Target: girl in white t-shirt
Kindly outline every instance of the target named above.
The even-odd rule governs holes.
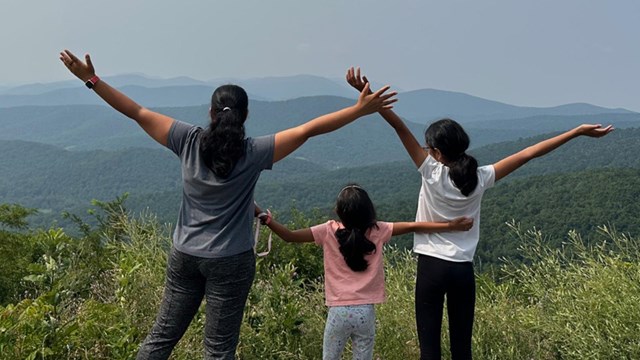
[[[449,324],[451,354],[453,359],[472,359],[471,342],[475,300],[475,280],[472,261],[479,238],[480,204],[484,191],[509,174],[532,159],[544,155],[578,136],[602,137],[612,131],[612,125],[604,128],[599,125],[582,125],[555,137],[545,140],[490,165],[478,167],[477,161],[466,153],[470,139],[459,123],[449,119],[440,120],[431,124],[425,133],[426,148],[421,146],[400,118],[391,109],[378,112],[395,130],[422,177],[416,221],[443,221],[460,216],[467,216],[474,219],[474,225],[469,232],[414,234],[414,250],[418,255],[418,266],[415,295],[415,309],[421,359],[441,359],[440,341],[444,299],[446,295]],[[347,72],[347,82],[357,89],[363,89],[368,80],[360,77],[360,69],[350,68]]]
[[[470,218],[461,217],[441,222],[398,222],[392,223],[377,221],[375,209],[366,191],[358,185],[351,184],[345,187],[338,194],[335,209],[339,221],[332,220],[312,227],[292,231],[271,218],[270,212],[264,213],[256,205],[256,216],[286,242],[314,242],[323,248],[325,291],[326,304],[329,308],[323,342],[323,359],[340,359],[348,338],[352,338],[353,359],[372,359],[375,329],[374,304],[385,302],[383,260],[383,245],[389,241],[391,236],[414,232],[460,232],[469,230],[474,225]]]

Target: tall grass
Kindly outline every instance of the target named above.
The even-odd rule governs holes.
[[[545,246],[542,232],[534,230],[523,231],[511,223],[516,239],[522,243],[521,250],[528,263],[518,265],[509,263],[503,266],[499,285],[490,279],[482,278],[479,290],[474,338],[475,354],[482,359],[640,359],[640,254],[639,243],[625,234],[618,234],[610,227],[602,226],[599,231],[600,242],[590,246],[585,245],[578,233],[572,232],[568,234],[568,240],[562,249],[553,249]]]
[[[153,323],[163,289],[167,250],[170,246],[169,229],[147,213],[134,219],[119,206],[101,204],[105,215],[99,228],[78,238],[69,236],[59,229],[35,232],[30,240],[41,250],[31,265],[18,301],[0,308],[0,359],[131,359]],[[578,234],[570,233],[563,249],[549,248],[540,230],[524,231],[512,223],[513,239],[521,244],[522,263],[510,263],[507,259],[501,269],[491,274],[479,274],[477,278],[477,300],[473,341],[474,355],[476,359],[640,359],[640,246],[634,238],[605,227],[600,227],[597,244],[586,245]],[[291,245],[275,239],[271,255],[258,260],[256,278],[246,308],[238,354],[239,359],[316,359],[320,358],[326,311],[324,304],[321,254],[315,245]],[[387,302],[376,306],[377,319],[375,357],[383,359],[413,359],[419,357],[413,305],[416,260],[411,253],[390,247],[385,250]],[[202,308],[174,352],[174,359],[202,358],[204,316]],[[298,216],[292,226],[307,226],[311,220]],[[443,332],[443,350],[449,354],[445,320]]]

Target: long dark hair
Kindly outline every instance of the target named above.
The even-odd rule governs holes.
[[[224,178],[228,177],[237,162],[245,154],[245,130],[244,123],[248,114],[248,96],[244,89],[236,85],[224,85],[217,88],[212,95],[211,104],[211,119],[210,126],[200,133],[200,152],[205,164],[216,176]]]
[[[442,119],[431,124],[425,132],[425,139],[427,146],[438,149],[448,162],[449,171],[449,175],[453,182],[463,195],[468,196],[474,191],[477,186],[478,182],[477,172],[478,164],[475,158],[466,153],[470,143],[469,137],[460,124],[453,120],[449,119]]]
[[[373,204],[366,191],[356,184],[350,184],[341,190],[337,197],[335,211],[339,218],[344,228],[338,229],[335,234],[339,243],[339,249],[347,264],[353,271],[360,272],[365,271],[368,267],[368,263],[364,256],[376,252],[376,245],[365,236],[366,231],[377,226],[376,221],[376,213]]]

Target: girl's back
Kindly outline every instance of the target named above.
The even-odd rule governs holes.
[[[347,264],[340,250],[340,245],[335,233],[344,226],[339,222],[333,220],[314,226],[311,229],[315,243],[322,246],[324,258],[326,306],[337,306],[381,303],[385,301],[383,260],[383,247],[391,238],[394,224],[385,222],[377,222],[375,226],[368,230],[365,235],[375,246],[376,250],[364,257],[368,264],[367,270],[361,271],[354,271]]]
[[[484,166],[477,168],[476,174],[478,181],[474,190],[467,196],[463,195],[449,175],[450,168],[428,155],[424,162],[418,169],[421,174],[422,182],[416,216],[416,221],[440,222],[464,216],[473,218],[474,224],[469,232],[448,232],[414,233],[414,252],[453,261],[471,261],[473,257],[479,238],[480,214],[481,199],[485,191],[493,186],[495,177],[493,166]]]

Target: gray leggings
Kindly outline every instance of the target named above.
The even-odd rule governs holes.
[[[172,248],[167,267],[166,282],[161,306],[152,329],[143,343],[137,355],[137,359],[167,359],[175,346],[184,334],[197,311],[203,298],[206,297],[206,320],[204,332],[204,359],[234,359],[239,337],[240,328],[245,304],[250,288],[255,276],[255,257],[252,250],[233,256],[218,258],[203,258],[187,255]]]
[[[375,310],[372,304],[365,305],[339,306],[333,306],[329,308],[325,329],[323,343],[323,360],[339,360],[346,344],[350,337],[352,340],[352,352],[354,360],[367,360],[372,359],[375,333]]]

